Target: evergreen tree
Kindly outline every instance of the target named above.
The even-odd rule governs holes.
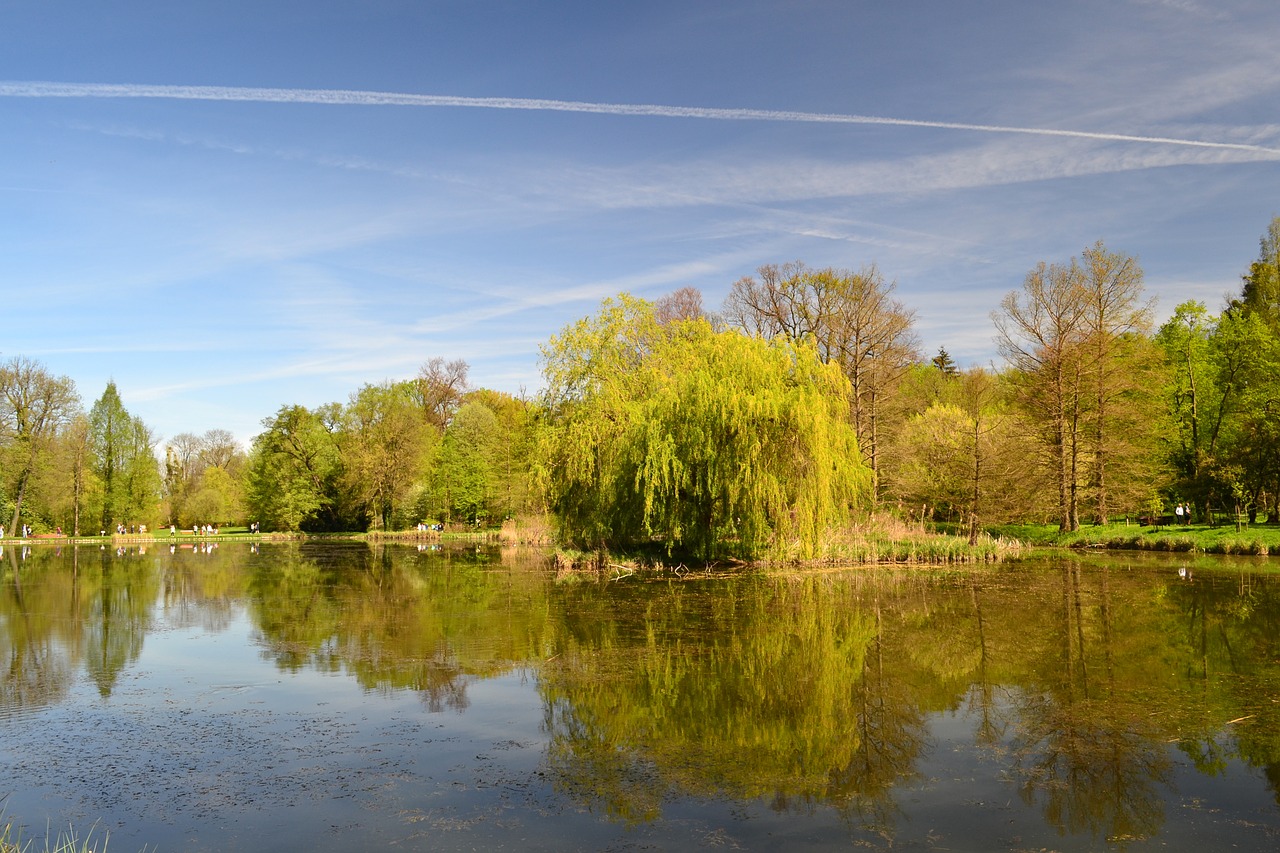
[[[948,377],[953,377],[959,375],[959,370],[954,361],[944,347],[940,347],[937,355],[931,360],[931,364],[941,370],[944,375]]]
[[[100,517],[102,529],[110,532],[118,523],[129,525],[140,522],[154,522],[161,481],[159,464],[153,453],[156,441],[151,431],[141,420],[130,415],[124,406],[114,381],[109,381],[103,394],[94,404],[89,413],[89,440],[94,461],[93,468],[100,487]]]

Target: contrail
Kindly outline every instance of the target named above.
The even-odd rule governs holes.
[[[163,99],[337,105],[440,107],[569,112],[615,115],[742,121],[808,122],[812,123],[901,126],[1006,134],[1018,134],[1244,151],[1257,154],[1280,155],[1280,148],[1249,144],[1061,129],[960,123],[848,114],[729,108],[690,107],[646,104],[605,103],[543,99],[449,96],[350,90],[124,84],[101,84],[0,81],[0,97],[57,98],[100,98]]]

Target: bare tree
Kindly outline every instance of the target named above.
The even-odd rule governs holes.
[[[860,447],[873,473],[873,488],[877,497],[880,468],[880,417],[904,372],[918,359],[918,342],[913,330],[914,314],[892,296],[897,285],[887,281],[873,264],[856,272],[832,269],[813,270],[798,262],[780,266],[768,265],[758,268],[759,278],[747,276],[733,285],[722,310],[725,322],[752,335],[769,338],[780,336],[812,343],[824,361],[839,363],[852,385],[851,414]]]
[[[434,357],[422,366],[414,383],[415,396],[426,421],[441,431],[445,429],[469,389],[468,382],[469,366],[465,360],[457,359],[447,362],[441,357]]]
[[[1123,399],[1141,393],[1146,388],[1141,354],[1149,340],[1154,300],[1144,299],[1142,270],[1134,257],[1108,252],[1101,240],[1082,253],[1081,273],[1088,305],[1085,317],[1093,377],[1093,410],[1091,414],[1092,486],[1096,524],[1105,524],[1109,516],[1109,469],[1113,452],[1124,456],[1126,449],[1124,422],[1132,420],[1133,406],[1122,406]]]
[[[702,318],[706,316],[703,306],[702,294],[697,288],[687,286],[679,289],[656,300],[654,304],[655,319],[662,325],[667,325],[678,322]]]
[[[1058,488],[1059,525],[1062,530],[1078,530],[1079,472],[1084,392],[1088,302],[1079,267],[1073,260],[1068,266],[1040,264],[1027,275],[1021,292],[1010,292],[1002,301],[1000,311],[993,313],[999,350],[1016,372],[1020,385],[1021,401],[1041,431]]]
[[[1100,241],[1066,264],[1040,264],[1028,275],[1021,292],[1008,293],[995,316],[1000,350],[1014,369],[1020,383],[1021,401],[1039,431],[1058,484],[1059,523],[1062,530],[1078,530],[1081,499],[1092,497],[1095,523],[1107,522],[1115,492],[1112,474],[1119,468],[1141,468],[1144,440],[1141,399],[1152,393],[1147,372],[1152,361],[1149,340],[1152,306],[1143,296],[1142,271],[1134,257],[1109,252]]]
[[[749,275],[735,282],[726,298],[722,311],[726,323],[756,337],[769,338],[781,336],[796,340],[809,340],[817,344],[824,360],[830,360],[830,352],[823,351],[824,331],[831,311],[828,305],[830,295],[824,281],[816,280],[812,271],[799,261],[780,265],[768,264],[757,269],[758,278]]]
[[[882,416],[906,370],[919,359],[918,340],[913,331],[914,313],[891,296],[897,285],[886,281],[875,266],[871,265],[856,273],[839,273],[831,284],[835,295],[830,323],[836,356],[852,386],[853,419],[860,444],[872,470],[874,495],[879,496],[881,425]],[[830,276],[832,271],[824,271],[819,275]]]
[[[204,446],[202,438],[190,432],[183,432],[173,436],[167,443],[167,449],[179,467],[184,477],[192,476],[198,471],[200,455]]]

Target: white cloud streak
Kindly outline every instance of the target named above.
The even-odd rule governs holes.
[[[690,107],[667,105],[610,103],[498,97],[472,97],[349,90],[127,84],[67,83],[35,81],[0,81],[0,97],[53,99],[58,98],[109,98],[307,104],[342,106],[391,106],[465,108],[565,112],[629,116],[739,121],[759,121],[892,126],[954,130],[985,133],[1014,134],[1241,151],[1280,157],[1280,148],[1247,143],[1050,128],[961,123],[847,114],[732,108]]]

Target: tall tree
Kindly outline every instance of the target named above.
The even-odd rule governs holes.
[[[73,382],[68,378],[54,376],[41,364],[25,357],[14,357],[0,365],[0,448],[3,452],[5,478],[13,500],[10,530],[18,532],[22,517],[22,508],[31,479],[37,468],[47,457],[53,439],[79,408],[79,399]]]
[[[157,439],[143,421],[130,415],[124,406],[113,379],[89,412],[90,441],[96,474],[101,487],[101,522],[103,530],[111,530],[117,522],[127,524],[137,521],[153,521],[161,483],[159,464],[153,453]]]
[[[71,487],[71,512],[69,529],[78,537],[81,531],[82,513],[92,474],[92,457],[89,420],[83,411],[79,411],[70,422],[63,436],[64,458],[64,469]]]
[[[438,502],[449,518],[459,518],[476,525],[489,517],[496,501],[495,484],[502,439],[501,426],[494,412],[477,400],[468,400],[457,411],[444,437],[435,477],[439,494]]]
[[[423,365],[414,381],[414,391],[426,422],[432,425],[442,434],[467,392],[469,367],[465,360],[459,359],[448,361],[441,357],[434,357]]]
[[[1039,430],[1057,486],[1059,527],[1069,532],[1079,528],[1078,514],[1083,417],[1086,389],[1084,385],[1088,304],[1078,268],[1074,261],[1067,265],[1041,263],[1026,276],[1021,293],[1013,291],[1002,300],[1001,311],[994,314],[999,350],[1015,371],[1020,383],[1021,399]]]
[[[1161,326],[1154,339],[1164,354],[1165,376],[1165,406],[1170,415],[1170,426],[1163,438],[1166,455],[1181,483],[1181,493],[1190,498],[1201,491],[1197,485],[1206,462],[1215,452],[1220,421],[1214,414],[1221,410],[1217,403],[1218,392],[1211,353],[1212,341],[1217,325],[1217,317],[1211,316],[1203,303],[1188,301],[1177,306],[1172,317]]]
[[[946,351],[945,347],[940,347],[937,355],[931,359],[931,363],[941,371],[946,377],[953,377],[958,375],[960,371],[950,354]]]
[[[892,409],[892,397],[901,378],[918,358],[918,342],[913,330],[914,314],[892,296],[897,285],[886,280],[873,264],[856,272],[832,269],[813,270],[798,262],[781,266],[765,265],[758,270],[759,278],[745,277],[733,285],[722,310],[725,322],[752,335],[765,338],[782,337],[811,344],[823,360],[839,365],[851,384],[850,415],[861,449],[871,469],[874,498],[878,493],[882,417]]]
[[[423,476],[437,441],[435,435],[423,421],[420,409],[414,404],[412,383],[386,383],[366,385],[353,395],[345,412],[345,429],[340,439],[340,445],[345,461],[344,483],[356,498],[367,506],[371,514],[384,530],[393,529],[396,510],[400,508],[412,488]]]
[[[1037,505],[1038,477],[1023,464],[1028,451],[1022,428],[1008,398],[1008,391],[998,377],[979,367],[950,379],[942,395],[924,411],[910,416],[897,439],[894,486],[900,497],[932,508],[934,516],[960,520],[972,544],[976,544],[982,525],[1007,520]]]
[[[1280,343],[1263,314],[1229,304],[1218,320],[1209,341],[1214,390],[1213,407],[1207,414],[1207,443],[1193,485],[1202,518],[1214,507],[1241,503],[1248,479],[1238,455],[1249,423],[1256,415],[1269,419],[1266,409],[1269,400],[1274,405],[1280,394],[1276,381],[1277,347]],[[1257,459],[1264,459],[1266,454],[1247,453]]]
[[[1280,217],[1275,217],[1260,241],[1260,251],[1258,259],[1251,264],[1249,272],[1243,277],[1243,287],[1240,297],[1232,302],[1232,306],[1261,314],[1273,328],[1280,327]]]
[[[126,448],[131,444],[132,432],[132,419],[122,403],[115,382],[111,379],[100,398],[95,402],[90,411],[90,433],[95,462],[94,467],[101,484],[102,498],[100,518],[102,531],[110,531],[120,519],[120,513],[125,502],[123,491],[124,469],[126,465]]]
[[[263,421],[265,430],[254,439],[245,477],[245,501],[249,513],[269,529],[289,531],[363,530],[368,526],[367,506],[343,487],[345,462],[341,450],[345,413],[340,404],[332,403],[310,410],[301,406],[285,406]]]
[[[1021,380],[1022,402],[1038,426],[1059,487],[1059,523],[1063,530],[1078,529],[1081,500],[1091,499],[1096,523],[1105,523],[1115,501],[1113,478],[1127,485],[1134,476],[1114,477],[1119,472],[1135,476],[1148,458],[1151,435],[1139,425],[1149,422],[1154,392],[1150,378],[1156,360],[1148,342],[1152,304],[1143,297],[1142,272],[1135,258],[1111,252],[1100,241],[1066,264],[1040,264],[1028,275],[1021,292],[1008,293],[995,316],[998,346]]]
[[[706,558],[727,550],[742,556],[795,547],[802,556],[814,553],[825,530],[845,520],[869,478],[858,456],[856,436],[847,423],[848,384],[837,366],[822,364],[812,346],[784,338],[770,342],[728,331],[716,332],[702,319],[663,326],[656,321],[651,304],[625,296],[605,303],[599,315],[570,326],[544,347],[548,418],[541,459],[553,504],[571,540],[592,547],[660,540],[670,549]]]
[[[1207,449],[1198,461],[1195,482],[1203,506],[1236,503],[1238,511],[1247,507],[1251,515],[1264,506],[1270,518],[1280,518],[1280,478],[1276,464],[1280,457],[1280,428],[1275,414],[1280,410],[1280,217],[1273,220],[1260,241],[1260,253],[1244,276],[1240,295],[1230,299],[1208,338],[1214,377],[1212,392],[1217,404],[1202,416],[1208,426]]]
[[[127,457],[124,469],[126,502],[123,517],[154,524],[157,514],[161,488],[160,467],[155,452],[159,439],[152,429],[138,416],[132,416],[126,451]]]
[[[1143,439],[1150,437],[1136,429],[1138,422],[1148,420],[1155,396],[1151,379],[1155,365],[1154,352],[1149,345],[1153,302],[1143,296],[1143,271],[1134,257],[1108,251],[1101,240],[1083,252],[1080,268],[1087,308],[1084,318],[1092,385],[1092,407],[1089,413],[1092,458],[1091,481],[1095,523],[1104,524],[1109,520],[1112,466],[1123,470],[1125,462],[1133,463],[1147,444]]]
[[[490,411],[495,419],[491,438],[481,443],[488,447],[489,491],[488,516],[495,519],[517,516],[524,513],[546,511],[539,502],[539,495],[532,481],[532,456],[536,438],[537,410],[528,400],[490,389],[478,389],[469,394],[464,405],[476,404]]]

